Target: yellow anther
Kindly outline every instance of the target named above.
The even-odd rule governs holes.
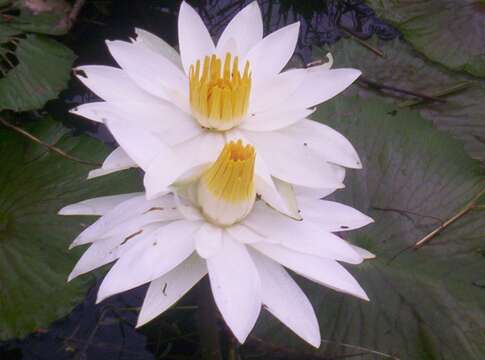
[[[201,60],[197,60],[196,65],[191,65],[189,75],[189,83],[190,103],[192,112],[202,126],[220,131],[227,130],[239,124],[242,119],[247,112],[251,88],[251,81],[250,64],[246,61],[242,77],[239,68],[239,63],[237,55],[233,60],[231,54],[227,53],[224,58],[224,62],[215,55],[205,57],[201,67]]]
[[[218,158],[204,174],[201,180],[207,188],[216,198],[231,202],[247,201],[255,196],[254,183],[253,178],[254,174],[255,152],[254,148],[250,145],[244,146],[241,140],[234,142],[230,142],[226,144]]]

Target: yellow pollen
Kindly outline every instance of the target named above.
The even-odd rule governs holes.
[[[254,181],[253,181],[255,158],[255,149],[250,145],[243,146],[241,139],[236,142],[232,141],[226,144],[218,158],[212,165],[203,175],[201,180],[203,181],[209,191],[217,198],[233,203],[243,201],[252,200],[255,196]]]
[[[245,64],[242,76],[239,70],[237,55],[231,63],[232,57],[230,53],[226,53],[223,65],[221,59],[214,55],[205,57],[202,65],[199,59],[195,64],[190,66],[189,78],[190,90],[190,103],[192,112],[202,126],[219,130],[226,130],[231,128],[238,124],[241,119],[247,112],[251,87],[251,74],[249,68],[249,61]]]

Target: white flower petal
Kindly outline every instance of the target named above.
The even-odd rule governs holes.
[[[328,126],[312,120],[305,119],[280,131],[298,140],[307,144],[307,146],[320,156],[330,162],[351,168],[361,168],[362,164],[358,155],[355,149],[349,141],[341,134]]]
[[[297,221],[289,218],[264,205],[259,204],[253,208],[252,213],[244,220],[244,224],[259,234],[263,235],[270,240],[288,248],[296,251],[328,259],[342,261],[354,264],[360,264],[363,260],[346,241],[331,233],[323,230],[316,224],[309,222],[305,219],[301,221]]]
[[[301,216],[299,212],[299,209],[295,192],[292,185],[277,178],[273,178],[278,191],[285,200],[287,205],[290,212],[289,214],[293,219],[297,220],[301,220]]]
[[[307,75],[304,80],[298,88],[291,96],[291,101],[287,101],[283,107],[286,110],[294,108],[309,108],[315,106],[328,100],[339,94],[352,84],[361,74],[360,70],[352,69],[336,69],[330,70],[318,67],[307,68]]]
[[[226,235],[224,239],[223,249],[207,260],[207,264],[212,292],[216,303],[226,323],[240,343],[244,343],[248,335],[254,326],[260,312],[261,306],[261,289],[259,277],[253,261],[249,255],[245,246],[232,239]]]
[[[358,283],[347,270],[335,261],[292,251],[281,246],[265,243],[257,243],[249,245],[263,254],[278,262],[282,265],[311,280],[325,286],[340,292],[346,293],[368,301],[369,300],[365,292]]]
[[[277,130],[290,126],[307,117],[313,113],[316,109],[302,109],[283,110],[277,109],[247,115],[249,116],[240,124],[240,128],[251,131],[261,132]]]
[[[259,274],[261,280],[262,290],[262,301],[268,311],[270,312],[304,340],[316,348],[320,347],[321,339],[318,321],[312,306],[307,297],[291,277],[282,266],[255,251],[249,251],[253,259]]]
[[[192,254],[195,248],[194,234],[201,225],[201,222],[193,222],[185,220],[180,220],[171,223],[154,232],[149,236],[138,242],[126,252],[123,255],[113,266],[104,279],[99,289],[97,297],[97,303],[113,295],[139,286],[160,277],[173,269]]]
[[[352,245],[353,249],[365,260],[374,259],[376,258],[376,255],[365,249],[355,245]]]
[[[127,42],[119,41],[107,41],[108,48],[113,57],[130,78],[138,84],[141,88],[155,96],[165,99],[172,99],[175,97],[188,97],[188,81],[184,73],[169,60],[163,56],[144,48]]]
[[[121,147],[117,147],[114,151],[109,154],[104,161],[101,168],[95,169],[90,171],[87,178],[90,179],[106,175],[108,174],[138,166],[126,153]]]
[[[353,230],[367,225],[373,222],[373,219],[353,208],[349,206],[335,202],[324,200],[313,199],[306,197],[298,197],[297,200],[300,207],[302,217],[306,220],[314,223],[330,232]]]
[[[138,241],[149,235],[160,226],[151,224],[142,228],[143,232],[138,232],[129,237],[125,237],[120,235],[115,235],[101,239],[91,244],[90,246],[83,254],[68,277],[68,281],[70,281],[77,277],[114,261],[120,257],[126,250],[130,248]]]
[[[168,185],[189,175],[192,169],[198,169],[202,165],[213,162],[218,156],[224,145],[224,138],[222,134],[209,132],[205,132],[200,135],[193,138],[172,148],[175,155],[166,156],[164,152],[155,157],[146,171],[144,182],[148,198],[153,198],[166,191]]]
[[[175,49],[162,39],[155,35],[147,31],[135,27],[136,38],[133,40],[136,45],[144,47],[150,50],[163,56],[169,60],[175,65],[182,70],[182,65],[180,55]]]
[[[215,46],[209,33],[201,18],[193,8],[184,1],[181,5],[178,20],[178,35],[179,45],[182,63],[186,74],[188,74],[190,66],[196,63],[197,60],[203,60],[205,56],[209,56],[215,53]]]
[[[206,259],[211,257],[218,253],[221,249],[223,245],[222,232],[223,232],[222,228],[213,225],[209,223],[204,223],[195,235],[196,250],[199,256]]]
[[[259,86],[253,86],[250,97],[249,109],[249,113],[255,113],[267,110],[269,109],[278,110],[283,102],[287,102],[290,95],[294,93],[305,79],[307,75],[307,69],[291,69],[275,76],[266,81],[262,82]]]
[[[343,188],[344,186],[342,182],[345,175],[345,170],[338,166],[331,164],[325,162],[303,143],[299,142],[286,134],[279,132],[253,132],[245,131],[246,135],[255,146],[257,152],[265,161],[269,168],[272,175],[282,180],[293,184],[317,188]]]
[[[300,23],[296,23],[286,26],[270,34],[257,43],[247,54],[245,58],[239,63],[244,64],[249,61],[252,74],[253,83],[254,87],[258,86],[280,72],[290,59],[295,49],[298,38]]]
[[[244,244],[249,244],[263,241],[267,241],[264,237],[256,233],[252,230],[243,224],[237,224],[226,228],[225,231],[234,239]]]
[[[234,16],[224,30],[219,39],[217,45],[217,54],[222,58],[227,52],[231,52],[234,55],[238,55],[240,58],[246,54],[249,50],[263,38],[263,22],[261,12],[259,7],[257,1],[253,1]],[[232,44],[236,45],[234,49]]]
[[[64,207],[57,213],[60,215],[104,215],[108,212],[112,210],[117,206],[122,203],[130,199],[135,197],[139,197],[143,193],[130,193],[126,194],[99,197],[86,200],[73,204]]]
[[[142,194],[121,203],[84,230],[80,233],[71,246],[82,245],[96,240],[102,237],[109,232],[115,230],[124,230],[129,234],[137,231],[137,227],[143,226],[151,218],[142,217],[151,209],[157,209],[156,214],[158,221],[162,221],[167,218],[171,218],[175,216],[176,206],[173,196],[169,195],[155,199],[150,201],[146,200],[144,195]],[[129,223],[130,227],[126,228],[122,225]]]
[[[175,161],[176,157],[173,151],[154,134],[132,124],[122,121],[111,121],[107,120],[106,125],[118,143],[128,155],[132,159],[144,170],[147,171],[154,160],[162,157],[167,160],[167,165]]]
[[[150,321],[165,311],[173,305],[207,274],[207,268],[205,262],[194,254],[172,270],[161,277],[156,279],[151,282],[143,302],[136,326],[138,327],[143,325]]]
[[[320,189],[310,188],[301,186],[297,186],[293,185],[293,188],[297,197],[303,196],[315,199],[321,199],[331,194],[337,190],[335,188],[323,189],[325,188]]]
[[[93,92],[102,99],[108,101],[127,101],[156,102],[160,100],[144,90],[135,83],[123,70],[113,67],[97,65],[91,65],[87,66],[76,67],[75,72],[78,79]]]

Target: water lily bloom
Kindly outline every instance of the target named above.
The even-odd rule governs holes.
[[[274,179],[309,188],[343,188],[344,168],[361,168],[361,162],[351,143],[343,136],[329,127],[308,119],[315,105],[331,99],[352,84],[361,73],[355,69],[331,69],[331,62],[308,68],[283,70],[294,52],[299,32],[299,23],[288,25],[264,37],[262,17],[257,1],[249,4],[231,20],[215,45],[202,20],[192,7],[183,1],[178,20],[178,35],[180,54],[161,39],[143,30],[136,29],[136,38],[131,41],[107,41],[108,50],[121,68],[105,66],[82,66],[76,69],[80,80],[104,101],[81,105],[71,111],[92,120],[105,123],[120,145],[91,176],[96,176],[138,165],[145,171],[145,185],[148,198],[154,198],[165,191],[166,187],[195,166],[210,163],[229,140],[241,139],[257,148],[255,168],[259,194],[274,207],[281,210],[283,205],[278,203],[277,190]]]
[[[116,261],[100,285],[97,301],[146,283],[150,284],[139,315],[137,326],[143,325],[168,309],[207,274],[216,304],[225,321],[240,342],[244,342],[258,318],[262,305],[271,313],[302,338],[315,347],[320,346],[320,335],[318,322],[309,300],[285,269],[285,267],[321,285],[368,301],[367,296],[356,280],[339,262],[358,264],[373,255],[363,249],[353,246],[331,232],[356,229],[369,223],[373,220],[353,208],[335,202],[321,200],[296,191],[296,197],[303,220],[297,221],[274,210],[256,197],[254,175],[256,154],[253,146],[238,141],[226,143],[215,162],[190,181],[174,185],[175,192],[148,200],[143,193],[137,193],[91,199],[65,207],[59,213],[65,215],[101,215],[99,219],[86,229],[74,240],[73,245],[91,244],[70,274],[69,280],[111,262]]]

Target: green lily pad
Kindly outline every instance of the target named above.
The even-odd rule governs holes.
[[[440,0],[418,1],[374,0],[367,0],[368,4],[375,10],[378,15],[398,28],[402,33],[405,39],[411,43],[416,49],[430,59],[454,70],[464,71],[477,76],[485,77],[485,2],[480,0]]]
[[[0,7],[5,9],[0,18],[4,24],[16,29],[26,32],[32,32],[53,35],[63,35],[69,30],[68,17],[71,10],[71,5],[64,0],[8,0],[4,1],[0,1]]]
[[[347,233],[349,241],[364,247],[376,254],[377,258],[356,266],[347,266],[367,292],[371,301],[367,303],[305,281],[301,282],[317,312],[324,341],[318,353],[325,358],[345,357],[354,354],[363,354],[358,359],[462,359],[477,360],[485,358],[485,255],[484,251],[485,223],[483,211],[475,210],[469,212],[448,227],[417,251],[410,249],[415,243],[455,214],[482,190],[485,185],[478,162],[469,158],[458,141],[435,129],[416,111],[399,108],[378,98],[363,98],[351,96],[341,96],[319,108],[314,116],[345,134],[355,146],[363,161],[363,169],[352,171],[346,178],[346,189],[336,192],[337,200],[355,207],[375,218],[375,223],[361,230]],[[288,342],[310,350],[274,320],[266,319],[259,329],[259,336],[268,341],[288,346]]]
[[[441,66],[431,64],[420,56],[406,43],[397,39],[386,43],[374,37],[367,42],[371,45],[379,49],[384,53],[385,57],[378,56],[351,39],[343,39],[333,46],[331,50],[335,58],[335,67],[342,67],[349,66],[359,68],[368,79],[376,82],[429,95],[435,95],[466,85],[461,91],[456,91],[444,97],[445,103],[435,102],[426,102],[413,107],[418,110],[424,118],[431,120],[436,127],[449,132],[458,139],[462,140],[468,153],[475,158],[485,162],[485,82],[469,76],[456,73],[448,70]],[[352,91],[358,91],[362,95],[369,95],[368,91],[360,87],[353,87]],[[317,49],[315,55],[320,58],[324,57],[325,51]],[[403,105],[402,98],[398,98],[397,103]]]
[[[0,43],[4,46],[0,48],[0,56],[7,60],[0,62],[0,110],[26,111],[41,108],[49,100],[56,98],[60,92],[65,88],[70,77],[70,72],[75,56],[71,50],[56,41],[40,35],[30,34],[23,36],[16,36],[15,31],[7,34],[8,40]],[[6,36],[2,33],[0,28],[0,40]],[[7,51],[6,48],[14,48]]]
[[[90,217],[69,217],[57,215],[58,210],[68,204],[94,197],[136,191],[139,178],[134,172],[129,171],[87,181],[87,172],[93,168],[47,151],[45,147],[35,144],[13,131],[0,127],[0,162],[2,166],[0,173],[0,340],[22,337],[39,328],[45,328],[53,321],[65,315],[83,299],[88,286],[94,278],[88,276],[66,283],[67,276],[82,253],[82,249],[68,250],[69,244],[81,230],[95,220]],[[67,134],[68,130],[60,124],[51,120],[41,120],[28,130],[37,137],[54,144],[69,154],[88,161],[101,162],[108,152],[105,146],[95,139],[85,136],[74,137]]]

